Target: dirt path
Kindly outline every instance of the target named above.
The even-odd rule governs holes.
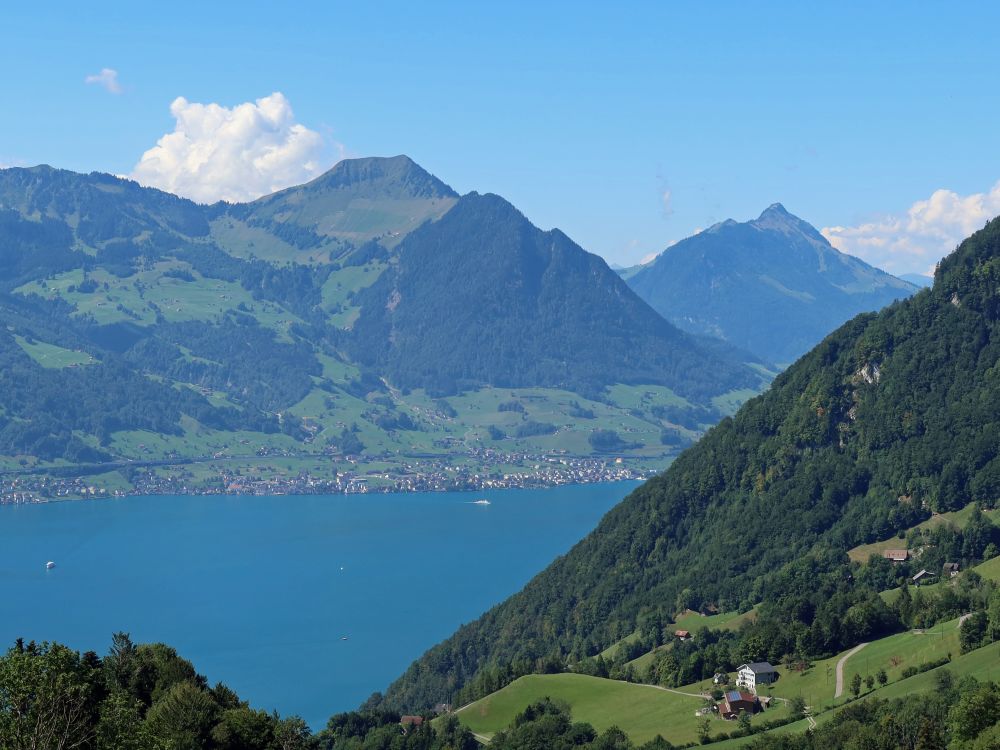
[[[702,699],[710,698],[711,694],[685,692],[652,684],[642,683],[632,683],[622,680],[617,681],[626,684],[633,684],[642,687],[650,688],[659,690],[684,696]]]
[[[859,651],[869,643],[865,642],[860,644],[851,650],[838,660],[836,667],[836,686],[834,698],[838,698],[843,694],[844,688],[844,666],[848,659]]]

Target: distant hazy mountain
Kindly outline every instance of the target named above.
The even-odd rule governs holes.
[[[246,239],[253,241],[252,230],[263,230],[256,239],[269,246],[265,232],[283,241],[300,253],[289,258],[289,248],[279,246],[271,250],[271,260],[296,260],[303,262],[336,255],[346,247],[374,240],[391,249],[401,238],[427,220],[439,218],[454,205],[459,196],[447,185],[426,171],[405,155],[388,158],[367,158],[343,160],[326,173],[306,184],[289,188],[246,204],[228,207],[221,218],[213,223],[222,238],[238,241]],[[267,257],[267,250],[257,250],[258,257]]]
[[[842,323],[861,312],[877,310],[895,300],[910,296],[918,288],[833,248],[814,227],[787,212],[781,204],[773,204],[755,220],[741,224],[729,219],[670,247],[650,263],[621,273],[631,287],[650,305],[678,327],[693,333],[713,335],[775,363],[790,363]]]
[[[931,287],[933,283],[933,278],[922,274],[910,273],[906,274],[902,274],[898,277],[919,287]]]

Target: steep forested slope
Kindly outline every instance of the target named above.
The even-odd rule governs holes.
[[[760,382],[743,364],[708,351],[657,315],[598,257],[584,251],[558,230],[542,232],[499,196],[469,194],[437,222],[426,224],[409,235],[398,247],[398,263],[355,298],[363,310],[353,329],[355,358],[388,374],[393,381],[409,387],[435,386],[440,382],[509,386],[540,385],[593,390],[609,383],[659,383],[696,398],[730,389],[757,386]]]
[[[1000,219],[968,239],[940,265],[934,287],[876,314],[862,315],[844,325],[775,380],[770,390],[718,425],[662,475],[640,487],[606,516],[597,529],[515,595],[425,654],[387,691],[387,705],[421,706],[451,696],[485,667],[563,662],[592,654],[634,631],[642,618],[659,613],[666,622],[677,609],[710,604],[727,610],[779,598],[789,586],[813,585],[833,570],[848,584],[847,549],[858,543],[882,539],[937,511],[957,509],[972,499],[993,507],[1000,493]],[[808,626],[813,611],[788,612]]]
[[[847,320],[860,313],[877,310],[916,291],[916,287],[837,250],[811,225],[787,212],[779,203],[765,210],[758,219],[743,223],[727,220],[670,247],[649,264],[625,273],[629,286],[669,321],[689,332],[717,336],[772,362],[790,363]]]

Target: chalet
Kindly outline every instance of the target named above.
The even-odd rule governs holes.
[[[950,562],[946,562],[943,566],[943,574],[949,577],[954,577],[959,574],[960,568],[959,563]]]
[[[747,713],[751,715],[761,710],[760,703],[756,695],[738,690],[724,692],[723,700],[718,705],[718,711],[720,716],[725,719],[730,720],[737,719],[740,713]]]
[[[689,631],[685,630],[680,630],[675,630],[674,636],[682,641],[688,640],[691,636]]]
[[[937,576],[925,569],[922,569],[911,578],[912,583],[919,586],[924,583],[930,582]]]
[[[773,683],[777,678],[777,671],[769,662],[756,662],[742,665],[738,667],[737,674],[736,685],[756,693],[758,685]]]
[[[894,563],[899,563],[907,561],[909,557],[908,550],[904,549],[888,549],[883,552],[883,557]]]

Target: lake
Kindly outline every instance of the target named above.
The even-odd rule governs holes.
[[[224,681],[255,707],[301,715],[317,731],[333,712],[354,709],[373,692],[384,688],[428,648],[509,595],[590,531],[603,515],[639,483],[625,482],[530,490],[330,496],[163,496],[0,507],[0,643],[6,649],[15,639],[56,640],[78,649],[107,653],[113,631],[128,631],[136,642],[162,641],[176,648],[212,683]],[[488,506],[470,502],[482,496],[492,500]]]

